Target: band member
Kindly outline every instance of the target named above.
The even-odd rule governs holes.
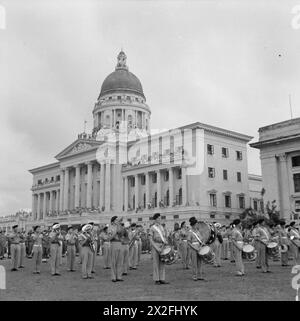
[[[290,223],[290,229],[289,234],[291,242],[290,241],[291,247],[291,252],[293,256],[294,262],[295,265],[300,264],[300,257],[299,253],[300,249],[300,234],[298,230],[297,230],[295,226],[295,222],[294,221]]]
[[[4,259],[5,250],[7,239],[6,241],[6,236],[4,232],[4,230],[0,230],[0,258],[1,260]]]
[[[288,266],[288,249],[290,245],[287,231],[285,231],[285,221],[283,220],[281,220],[277,226],[277,230],[278,240],[282,250],[285,246],[285,251],[281,251],[281,265],[284,266]]]
[[[236,276],[241,276],[245,275],[244,266],[242,259],[243,235],[242,237],[241,226],[241,220],[237,219],[233,221],[232,240],[232,245],[233,255],[236,265],[236,267],[237,271]]]
[[[93,252],[92,267],[92,272],[90,273],[95,273],[95,264],[96,258],[97,252],[96,254],[97,238],[97,230],[95,229],[94,222],[91,222],[87,224],[90,224],[92,226],[92,230],[91,232],[93,244],[95,245],[95,251]]]
[[[55,222],[52,226],[52,230],[49,235],[51,244],[50,247],[50,260],[51,272],[52,276],[57,276],[61,275],[59,271],[60,259],[61,252],[60,247],[61,247],[60,243],[62,240],[62,238],[60,234],[60,224],[56,223]]]
[[[111,244],[111,278],[112,282],[123,281],[122,276],[123,263],[121,238],[122,230],[121,221],[119,221],[117,216],[113,216],[111,219],[111,224],[108,230],[109,239]]]
[[[232,236],[233,226],[231,223],[228,230],[229,247],[230,257],[230,261],[231,263],[235,263],[234,257],[233,254],[233,249]]]
[[[202,237],[198,228],[198,222],[196,218],[192,216],[189,220],[191,228],[191,229],[188,234],[187,240],[188,242],[188,246],[190,247],[191,251],[190,251],[192,266],[193,280],[195,281],[200,280],[205,281],[205,279],[203,276],[203,263],[201,258],[198,253],[200,248],[203,244],[202,239]]]
[[[139,231],[136,228],[136,223],[132,223],[131,226],[131,228],[129,232],[129,241],[130,239],[129,246],[129,269],[131,270],[135,270],[137,269],[138,261],[138,242],[137,240]]]
[[[138,265],[140,264],[142,249],[142,241],[141,236],[143,229],[144,228],[140,225],[137,225],[138,234],[137,236],[138,252],[138,262],[137,266]]]
[[[101,232],[99,237],[102,242],[103,246],[103,253],[104,265],[104,269],[110,269],[110,255],[111,257],[110,250],[110,245],[109,236],[107,232],[108,228],[108,226],[105,226]]]
[[[43,235],[39,226],[35,226],[33,229],[34,233],[32,234],[33,244],[33,250],[32,248],[33,256],[33,261],[34,269],[33,274],[40,274],[40,268],[42,261],[42,241]]]
[[[151,245],[151,250],[153,261],[153,279],[157,285],[160,284],[167,284],[170,282],[165,281],[165,263],[161,262],[160,258],[160,254],[163,248],[167,243],[167,236],[166,231],[161,224],[161,217],[159,213],[155,213],[153,217],[154,224],[151,227],[149,231],[149,237]]]
[[[26,254],[26,247],[25,245],[26,237],[24,229],[23,231],[19,232],[20,242],[20,259],[18,268],[24,268],[24,262]]]
[[[129,232],[130,226],[130,224],[127,220],[124,225],[124,229],[122,237],[121,237],[123,262],[123,271],[122,275],[126,275],[128,274],[129,262],[129,246],[130,240],[129,236],[130,230]]]
[[[32,231],[29,231],[27,236],[26,238],[27,248],[26,246],[27,250],[27,254],[26,252],[28,258],[32,258],[32,256],[33,246],[34,242],[32,237],[33,233]]]
[[[172,244],[175,250],[178,250],[180,241],[180,228],[179,223],[176,222],[174,225],[174,230],[171,237],[172,241]]]
[[[258,238],[256,235],[257,235],[257,231],[258,227],[257,225],[258,223],[256,220],[252,225],[253,229],[252,230],[252,236],[254,239],[254,247],[256,251],[257,254],[255,264],[256,262],[256,267],[257,269],[261,269],[261,260],[259,248],[260,246]]]
[[[78,237],[79,241],[81,245],[82,268],[82,278],[85,279],[91,279],[95,278],[90,274],[92,273],[93,255],[95,251],[93,246],[92,231],[92,226],[93,225],[87,224],[82,227],[82,232]]]
[[[213,250],[215,254],[215,258],[214,265],[216,267],[221,267],[221,253],[223,240],[221,234],[220,227],[221,229],[221,224],[219,223],[215,223],[214,226],[216,227],[217,235],[217,236],[214,243],[213,244]]]
[[[20,234],[18,231],[18,225],[14,225],[13,228],[12,226],[13,232],[8,235],[8,239],[10,240],[10,249],[12,262],[12,266],[11,271],[17,271],[18,269],[20,258]]]
[[[183,265],[183,269],[189,269],[188,264],[189,266],[190,249],[188,245],[188,241],[187,240],[189,232],[185,221],[181,223],[180,230],[180,235],[179,233],[180,240],[179,247],[182,263]]]
[[[76,250],[75,244],[78,237],[76,233],[74,231],[72,225],[69,225],[68,228],[68,233],[67,233],[65,238],[67,246],[67,261],[68,271],[74,272],[75,271],[74,266],[75,266]]]
[[[229,258],[229,246],[228,231],[229,227],[227,227],[224,225],[223,227],[222,225],[221,233],[223,241],[222,245],[221,246],[221,258],[224,260],[228,260]]]
[[[268,230],[267,230],[264,218],[262,218],[258,220],[258,224],[255,237],[258,242],[258,254],[260,257],[260,264],[263,273],[272,273],[269,270],[268,256],[267,249],[267,245],[270,239],[270,235]]]

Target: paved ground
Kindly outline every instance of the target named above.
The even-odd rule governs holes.
[[[0,264],[7,268],[7,290],[0,290],[0,301],[11,300],[105,300],[213,300],[285,300],[294,301],[296,293],[291,286],[291,267],[281,267],[279,262],[271,262],[271,269],[274,273],[265,275],[255,268],[253,263],[246,263],[246,277],[240,278],[234,276],[235,271],[234,264],[227,261],[223,261],[223,267],[217,268],[206,265],[205,269],[208,282],[193,281],[191,277],[191,270],[182,270],[180,262],[167,267],[167,279],[171,285],[154,285],[151,277],[152,263],[149,254],[144,254],[138,270],[130,272],[123,282],[111,283],[110,278],[110,270],[102,270],[102,257],[98,256],[95,280],[82,280],[80,273],[80,264],[77,264],[77,272],[67,272],[64,264],[61,270],[63,276],[50,276],[49,263],[43,263],[41,275],[32,275],[32,260],[26,259],[26,268],[17,272],[10,272],[9,260],[1,260]]]

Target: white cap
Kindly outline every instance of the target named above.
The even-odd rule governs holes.
[[[125,229],[126,228],[129,228],[130,226],[130,222],[126,221],[124,224]]]

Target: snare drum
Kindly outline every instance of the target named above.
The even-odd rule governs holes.
[[[278,243],[274,242],[271,242],[267,244],[267,253],[269,256],[277,258],[279,256],[280,250],[279,252],[279,247]]]
[[[172,264],[176,261],[177,257],[177,253],[176,252],[171,246],[167,245],[168,246],[165,246],[160,254],[160,260],[166,264]]]
[[[202,237],[203,243],[207,244],[208,245],[212,244],[215,241],[217,233],[216,228],[214,225],[214,224],[203,222],[199,222],[199,230]]]
[[[214,252],[212,250],[209,246],[205,245],[206,246],[201,247],[198,253],[198,255],[202,258],[205,263],[212,264],[214,262],[215,256]]]
[[[242,253],[242,258],[248,260],[248,261],[252,261],[256,259],[257,253],[255,251],[254,247],[250,244],[246,244],[243,246]]]

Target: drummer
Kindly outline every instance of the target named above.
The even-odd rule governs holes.
[[[252,230],[252,236],[254,239],[254,247],[257,253],[256,260],[256,267],[257,269],[261,269],[261,263],[259,247],[259,242],[257,237],[256,236],[258,227],[257,226],[258,222],[256,220],[252,225],[253,229]]]
[[[179,246],[181,257],[182,262],[183,266],[183,269],[189,269],[189,249],[187,241],[188,233],[188,229],[186,225],[186,223],[185,221],[181,223],[180,236],[180,241]]]
[[[153,261],[153,279],[156,285],[164,284],[168,284],[170,282],[165,281],[165,263],[160,260],[160,254],[163,248],[167,243],[167,236],[166,231],[161,224],[161,218],[160,213],[154,213],[153,218],[154,223],[151,227],[149,231],[149,237],[151,246],[151,250]]]
[[[199,280],[206,281],[206,280],[203,276],[203,260],[198,254],[200,247],[205,244],[202,241],[202,237],[198,228],[198,222],[196,218],[192,216],[189,220],[191,228],[191,230],[190,230],[187,238],[188,244],[191,250],[190,252],[191,256],[192,267],[193,279],[195,281]]]
[[[284,220],[280,220],[279,224],[277,226],[277,234],[279,238],[279,243],[282,249],[283,246],[287,248],[285,250],[283,253],[281,250],[281,265],[284,266],[288,266],[288,251],[289,243],[288,234],[284,227],[285,227],[285,222]]]
[[[244,265],[242,259],[243,238],[241,230],[241,220],[239,219],[235,219],[232,224],[233,228],[232,233],[232,245],[233,255],[236,265],[237,271],[236,276],[244,276],[245,274]]]
[[[260,258],[260,264],[263,273],[272,273],[269,270],[268,256],[267,249],[267,245],[270,240],[270,235],[268,230],[266,227],[265,219],[263,218],[262,218],[258,220],[258,226],[256,230],[256,233],[255,237],[258,242],[258,254]]]
[[[295,222],[294,221],[290,223],[290,229],[289,233],[291,241],[291,251],[294,261],[294,263],[295,265],[300,264],[300,252],[299,254],[300,248],[300,236],[299,232],[295,226]]]

